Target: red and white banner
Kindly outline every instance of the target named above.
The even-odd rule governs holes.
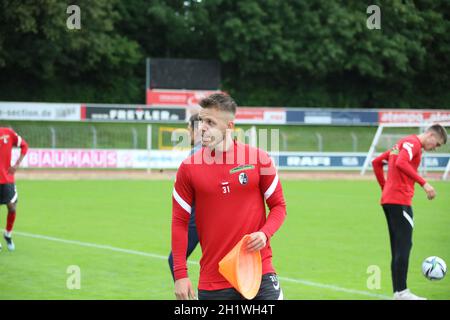
[[[236,123],[239,124],[286,124],[286,111],[282,108],[264,108],[242,107],[238,107],[236,115]]]
[[[21,165],[22,168],[33,168],[82,169],[132,169],[169,168],[176,169],[188,155],[190,151],[170,150],[139,150],[111,149],[107,150],[97,149],[46,149],[30,148]],[[316,170],[327,169],[345,170],[352,169],[360,169],[367,153],[335,152],[275,152],[271,154],[276,166],[283,169],[312,169]],[[449,160],[449,154],[434,154],[426,154],[424,159],[427,170],[439,171],[444,170]],[[13,149],[12,164],[16,161],[20,154],[20,148]]]
[[[174,90],[152,89],[147,89],[146,98],[146,104],[152,106],[176,106],[193,107],[198,106],[199,101],[204,98],[211,94],[220,92],[222,91],[210,91],[188,90]]]
[[[438,110],[434,111],[426,110],[384,110],[379,112],[379,123],[421,123],[446,122],[450,122],[450,110]]]
[[[24,167],[39,168],[116,168],[119,160],[118,158],[117,151],[113,150],[100,150],[78,149],[30,149],[23,163]]]
[[[156,168],[177,168],[188,155],[190,151],[156,150],[128,150],[120,149],[116,150],[112,149],[107,150],[99,149],[50,149],[30,148],[20,167],[29,168],[71,168],[89,168],[100,169],[105,168],[124,169],[131,168],[135,169]],[[13,149],[12,164],[16,161],[20,154],[20,149]]]

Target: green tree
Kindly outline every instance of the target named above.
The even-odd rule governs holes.
[[[235,96],[241,105],[271,105],[333,107],[448,107],[450,103],[448,86],[450,74],[450,2],[446,0],[410,0],[374,1],[381,9],[381,30],[369,30],[366,26],[368,4],[360,1],[298,0],[191,0],[77,1],[82,11],[81,30],[68,30],[65,25],[67,17],[65,4],[57,0],[25,1],[4,0],[0,5],[0,91],[0,99],[19,97],[62,100],[101,102],[127,102],[140,103],[144,102],[145,57],[158,57],[216,59],[221,62],[223,89]],[[13,90],[26,84],[26,90]]]
[[[48,87],[54,86],[58,87],[58,83],[65,83],[68,92],[71,86],[93,86],[91,93],[112,85],[112,80],[126,77],[133,78],[137,64],[141,62],[143,58],[139,44],[115,32],[114,24],[121,18],[115,8],[116,1],[103,0],[93,1],[77,1],[81,11],[81,30],[69,30],[66,25],[66,21],[69,16],[66,12],[68,5],[58,0],[26,1],[5,0],[1,2],[0,17],[0,71],[4,82],[12,79],[20,87],[19,83],[25,84],[29,87],[34,87],[37,94]],[[59,97],[58,90],[49,90],[53,94]]]

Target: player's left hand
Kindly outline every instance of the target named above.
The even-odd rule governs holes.
[[[425,183],[423,186],[423,188],[426,193],[428,200],[433,200],[436,196],[436,192],[434,188],[428,183]]]
[[[265,234],[262,232],[255,232],[250,234],[250,238],[247,243],[247,247],[246,245],[247,250],[251,252],[260,250],[265,247],[267,242],[267,238]]]
[[[13,165],[15,166],[11,166],[8,170],[8,173],[11,175],[15,174],[15,173],[17,170],[17,166]]]

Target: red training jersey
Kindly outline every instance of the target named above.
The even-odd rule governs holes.
[[[14,183],[14,175],[9,174],[8,170],[11,166],[11,161],[12,151],[13,147],[21,147],[21,154],[25,155],[28,149],[28,146],[25,140],[20,137],[15,131],[9,128],[0,128],[0,184],[5,184]]]
[[[422,151],[422,146],[419,139],[415,134],[402,139],[391,149],[383,153],[372,161],[373,169],[378,182],[382,189],[382,193],[381,204],[397,204],[410,206],[414,195],[414,185],[417,181],[422,187],[426,182],[417,172],[419,166],[421,161]],[[385,180],[383,166],[386,162],[388,166],[387,180]]]
[[[200,274],[198,288],[202,290],[216,290],[233,287],[219,272],[218,262],[246,235],[258,231],[264,232],[268,240],[266,246],[260,250],[262,261],[262,274],[275,272],[272,263],[272,251],[270,245],[270,237],[281,227],[286,215],[286,207],[281,184],[274,166],[268,154],[260,149],[253,148],[235,141],[228,152],[212,152],[207,148],[202,148],[184,161],[178,169],[172,199],[173,204],[172,215],[172,248],[174,263],[174,272],[176,280],[187,277],[187,268],[186,259],[188,224],[192,206],[195,202],[195,214],[197,230],[202,251],[202,257],[200,261]],[[266,202],[270,211],[266,218]]]

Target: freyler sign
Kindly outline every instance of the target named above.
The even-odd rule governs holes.
[[[150,108],[147,106],[127,106],[125,107],[117,105],[87,105],[82,107],[82,120],[109,121],[147,121],[151,122],[160,121],[182,122],[186,121],[186,109],[184,108],[154,107]]]

